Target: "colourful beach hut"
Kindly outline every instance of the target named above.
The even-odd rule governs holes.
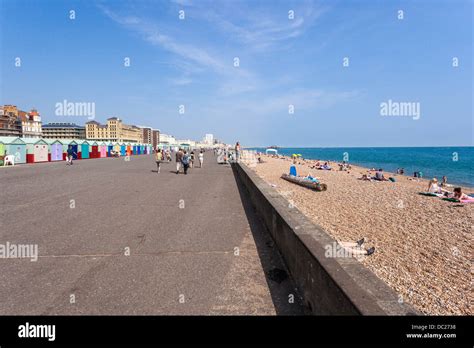
[[[111,141],[107,146],[107,157],[111,157],[111,153],[113,150],[113,144]]]
[[[15,164],[26,163],[26,144],[21,138],[15,137],[0,137],[0,141],[4,144],[5,155],[15,155]]]
[[[23,140],[26,144],[26,162],[29,163],[48,162],[49,145],[45,140],[38,138],[24,138]]]
[[[129,157],[132,153],[132,147],[130,143],[127,143],[126,148],[126,152]]]
[[[74,153],[73,155],[73,159],[78,159],[80,155],[80,150],[79,152],[80,146],[79,141],[77,140],[63,140],[63,160],[67,159],[66,158],[68,148],[71,146]]]
[[[84,140],[76,139],[78,140],[75,140],[78,146],[77,149],[77,159],[82,159],[82,145],[84,142]]]
[[[63,144],[60,140],[56,139],[47,139],[46,141],[49,145],[49,156],[48,160],[51,161],[59,161],[63,160]]]
[[[102,142],[99,146],[99,157],[102,158],[107,157],[107,144],[104,142]]]
[[[80,155],[81,153],[81,159],[89,159],[90,157],[90,149],[91,143],[90,145],[89,141],[85,140],[86,141],[82,141],[81,146]]]
[[[99,147],[97,142],[92,140],[88,140],[90,147],[90,152],[89,154],[90,158],[99,158]]]
[[[1,157],[5,156],[5,145],[1,140],[0,142],[0,155]]]
[[[137,153],[137,145],[133,145],[132,149],[133,151],[133,155],[136,155]]]
[[[142,143],[142,145],[140,145],[140,154],[145,154],[145,147]]]
[[[127,144],[123,143],[120,146],[120,150],[121,156],[126,156],[126,145]]]
[[[119,143],[115,143],[113,148],[114,152],[119,153],[121,152],[121,145]]]

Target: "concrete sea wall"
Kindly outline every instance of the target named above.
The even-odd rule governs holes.
[[[283,257],[288,268],[303,297],[306,304],[314,315],[420,315],[420,313],[407,303],[400,301],[400,297],[385,283],[353,257],[329,257],[325,255],[327,246],[336,242],[331,236],[320,227],[308,220],[297,208],[289,206],[288,201],[244,164],[240,163],[232,163],[234,174],[244,187]]]

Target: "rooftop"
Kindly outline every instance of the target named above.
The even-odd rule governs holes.
[[[54,123],[49,123],[42,126],[44,128],[85,128],[84,126],[80,126],[74,123],[64,123],[52,122]]]

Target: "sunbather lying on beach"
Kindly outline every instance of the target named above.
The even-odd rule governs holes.
[[[473,198],[471,197],[470,197],[462,192],[462,188],[460,187],[455,187],[454,190],[452,198],[460,200],[468,200]]]
[[[363,174],[362,177],[358,178],[358,180],[368,181],[372,181],[372,177],[371,179],[370,175],[366,174]]]
[[[318,167],[317,169],[322,170],[331,170],[331,168],[328,163],[329,162],[325,162],[324,165]]]

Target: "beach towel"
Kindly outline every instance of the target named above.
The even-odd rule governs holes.
[[[309,175],[304,179],[306,179],[312,182],[318,183],[319,181],[315,178]]]
[[[442,199],[446,201],[460,203],[460,200],[453,198],[444,198]]]
[[[466,204],[467,203],[474,203],[474,198],[469,198],[471,199],[466,199],[460,200],[460,203]]]
[[[436,198],[439,194],[428,192],[419,192],[418,194],[425,196],[436,196]]]
[[[456,203],[468,204],[469,203],[474,203],[474,198],[468,199],[459,200],[454,198],[443,198],[443,200]]]

